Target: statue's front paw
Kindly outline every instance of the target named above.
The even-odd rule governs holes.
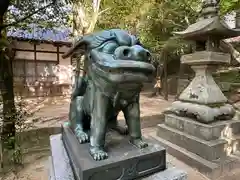
[[[101,148],[97,147],[91,147],[90,150],[90,154],[93,158],[94,160],[98,161],[103,160],[108,158],[108,154]]]
[[[141,149],[147,147],[148,145],[146,142],[141,139],[131,139],[130,142],[134,145]]]
[[[84,143],[89,142],[89,138],[88,134],[82,131],[77,131],[76,134],[77,138],[81,144]]]

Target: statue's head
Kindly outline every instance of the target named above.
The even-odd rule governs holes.
[[[74,46],[62,57],[68,57],[75,53],[82,53],[86,55],[88,63],[88,67],[87,72],[90,76],[98,78],[102,78],[109,82],[116,83],[132,83],[130,82],[138,83],[142,83],[151,80],[153,76],[155,70],[154,66],[150,63],[151,57],[150,52],[141,45],[138,39],[134,36],[127,33],[128,32],[123,30],[117,29],[108,30],[102,31],[84,36],[76,42]]]

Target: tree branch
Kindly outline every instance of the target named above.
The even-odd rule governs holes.
[[[228,51],[228,53],[230,53],[235,60],[239,63],[240,63],[240,53],[235,49],[233,45],[225,40],[221,40],[220,43],[220,48],[221,48]]]
[[[186,26],[182,25],[177,23],[172,20],[167,20],[174,25],[179,27],[182,28],[186,28]]]
[[[107,8],[98,13],[98,17],[99,16],[110,9],[111,8]]]
[[[188,26],[190,25],[189,19],[186,15],[185,18],[184,18]]]
[[[23,21],[24,21],[32,16],[37,13],[53,5],[55,3],[53,2],[51,3],[50,3],[47,5],[41,8],[40,8],[37,10],[29,14],[22,18],[17,20],[14,22],[0,26],[0,29],[6,28],[10,26],[14,26]]]

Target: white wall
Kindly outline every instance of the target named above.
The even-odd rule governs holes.
[[[21,41],[15,41],[14,44],[15,42],[15,47],[18,49],[29,49],[34,50],[34,48],[33,43]]]
[[[30,60],[34,60],[34,52],[20,51],[16,51],[15,60],[22,59]]]
[[[54,73],[58,78],[60,83],[67,84],[71,83],[72,70],[71,63],[71,58],[62,59],[62,55],[70,48],[66,46],[62,46],[60,47],[59,48],[59,62]],[[57,48],[55,45],[51,44],[42,43],[36,45],[36,60],[46,61],[58,61],[57,52]],[[15,60],[30,60],[34,61],[34,52],[26,51],[23,50],[29,50],[33,51],[34,49],[34,44],[30,42],[18,41],[16,41],[15,44],[16,53]],[[50,52],[40,52],[42,51],[52,51]]]
[[[37,44],[36,46],[36,50],[39,51],[48,51],[57,52],[57,47],[51,44],[41,43],[42,44]]]
[[[53,61],[57,61],[57,52],[55,53],[47,53],[43,52],[45,53],[41,52],[37,52],[36,55],[36,59],[38,60]]]
[[[35,54],[37,55],[37,60],[44,60],[53,61],[57,61],[57,47],[51,44],[42,43],[36,45],[36,51],[39,51]],[[17,49],[15,59],[23,59],[34,60],[34,52],[24,51],[21,50],[34,50],[34,44],[29,42],[20,41],[16,41],[15,44],[15,49]],[[66,46],[62,46],[60,47],[59,48],[59,64],[64,65],[71,65],[71,58],[64,59],[63,60],[62,55],[70,48]],[[50,53],[44,52],[40,52],[43,51],[50,51]]]

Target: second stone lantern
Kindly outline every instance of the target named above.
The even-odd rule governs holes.
[[[212,76],[212,71],[217,68],[217,65],[222,65],[230,63],[231,58],[230,54],[222,53],[219,48],[220,40],[233,37],[240,35],[240,32],[229,28],[227,24],[223,21],[222,21],[218,15],[218,6],[217,1],[204,1],[203,7],[200,18],[196,23],[191,25],[184,31],[176,33],[187,40],[191,40],[196,42],[196,51],[195,53],[182,56],[181,63],[190,65],[195,72],[195,77],[184,91],[179,96],[179,101],[174,102],[172,106],[172,111],[179,115],[188,116],[192,117],[196,120],[203,123],[209,123],[220,120],[232,119],[235,113],[233,107],[227,103],[228,101],[217,84],[215,82]]]
[[[223,172],[218,171],[218,174],[214,171],[223,165],[233,166],[229,161],[228,155],[240,150],[238,145],[239,139],[235,138],[232,142],[222,136],[227,128],[231,129],[231,134],[236,138],[240,133],[240,121],[231,119],[234,117],[235,111],[232,105],[228,103],[228,99],[224,95],[221,90],[212,77],[212,71],[216,69],[219,65],[225,65],[230,63],[231,55],[220,52],[220,40],[238,36],[240,35],[239,30],[230,29],[228,25],[219,17],[219,1],[213,0],[203,1],[203,3],[200,17],[195,24],[190,25],[185,31],[175,33],[187,40],[194,41],[196,45],[195,52],[192,54],[183,55],[181,59],[181,63],[190,65],[195,72],[195,76],[188,86],[179,96],[177,101],[173,102],[171,107],[166,111],[164,124],[158,124],[158,135],[164,144],[174,151],[175,154],[181,154],[179,158],[186,157],[182,160],[190,160],[189,164],[197,167],[200,171],[205,170],[211,179],[221,176]],[[184,152],[180,152],[182,147]]]

